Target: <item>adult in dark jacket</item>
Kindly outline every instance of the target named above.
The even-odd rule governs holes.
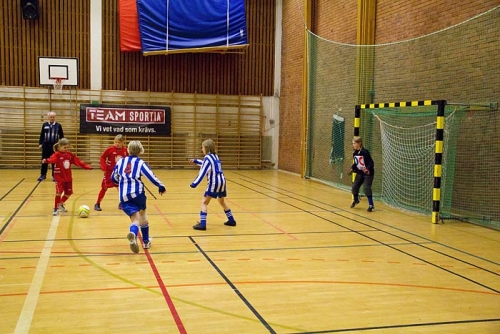
[[[48,121],[43,123],[40,134],[39,143],[39,148],[42,149],[42,159],[48,159],[54,152],[53,147],[60,139],[64,138],[63,129],[60,123],[55,121],[56,113],[50,110],[47,114]],[[48,168],[48,163],[41,163],[41,169],[40,176],[37,181],[42,181],[46,179],[46,176]],[[54,181],[54,164],[52,164],[52,177]]]

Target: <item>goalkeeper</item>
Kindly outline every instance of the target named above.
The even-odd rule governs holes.
[[[362,137],[357,136],[352,139],[353,151],[353,158],[354,162],[349,171],[349,174],[356,173],[354,181],[352,184],[352,193],[354,198],[350,207],[353,208],[360,203],[359,196],[359,192],[361,185],[364,185],[364,192],[368,200],[369,204],[367,211],[371,213],[374,209],[374,206],[372,194],[372,186],[374,175],[374,162],[368,150],[362,146]]]

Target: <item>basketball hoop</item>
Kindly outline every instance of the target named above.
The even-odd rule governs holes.
[[[59,77],[53,77],[55,78],[51,78],[51,79],[53,83],[53,87],[54,91],[60,94],[62,94],[62,89],[64,85],[64,79]]]

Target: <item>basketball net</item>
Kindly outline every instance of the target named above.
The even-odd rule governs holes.
[[[62,89],[64,85],[64,80],[61,78],[52,78],[53,86],[54,91],[60,94],[62,94]]]

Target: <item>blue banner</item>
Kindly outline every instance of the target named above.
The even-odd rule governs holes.
[[[243,47],[247,45],[247,33],[244,0],[137,0],[137,8],[139,19],[139,27],[143,53],[154,52],[166,52],[174,50],[209,48],[225,49],[237,46]]]

